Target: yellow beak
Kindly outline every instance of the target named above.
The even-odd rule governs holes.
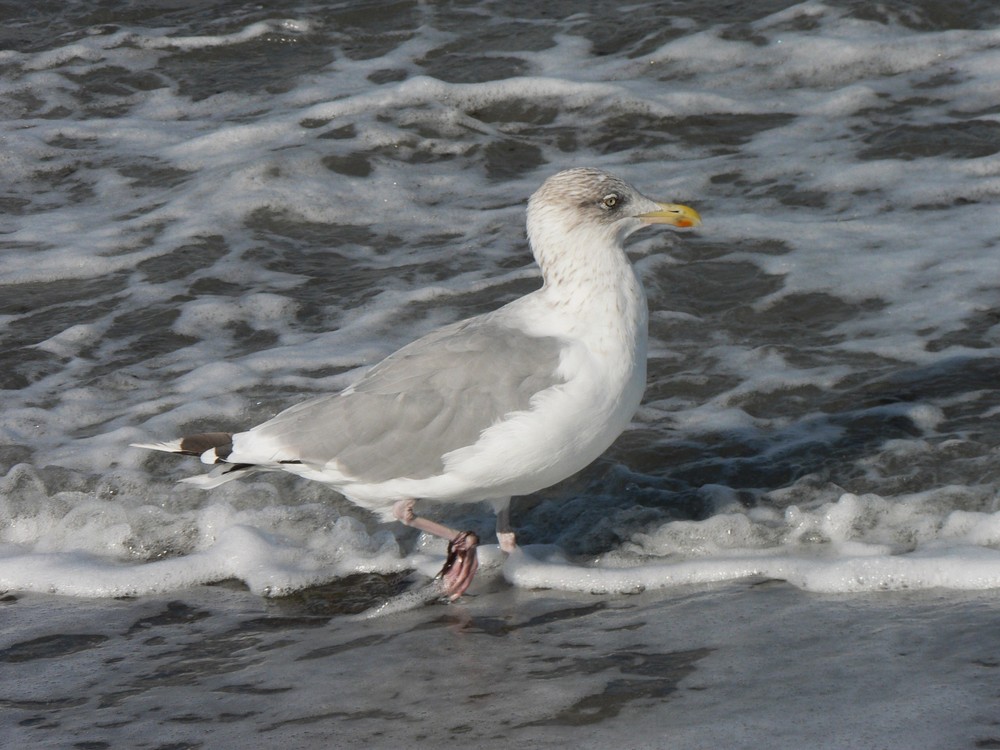
[[[658,209],[636,216],[646,224],[665,224],[681,228],[696,227],[702,223],[701,217],[694,209],[684,205],[657,203]]]

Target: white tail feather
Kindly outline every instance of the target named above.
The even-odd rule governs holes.
[[[130,447],[174,453],[181,452],[181,439],[167,442],[147,443],[136,443],[130,444]]]
[[[220,466],[206,474],[189,477],[179,480],[180,483],[190,484],[202,489],[206,490],[214,488],[233,480],[242,478],[259,470],[254,467],[233,468],[232,466]]]
[[[217,465],[215,469],[206,474],[189,477],[179,480],[179,482],[193,485],[206,490],[213,488],[256,472],[258,469],[249,466]],[[131,444],[131,447],[173,453],[188,453],[181,448],[182,439],[172,441],[152,443],[139,443]],[[211,448],[200,456],[203,463],[216,464],[216,448]]]

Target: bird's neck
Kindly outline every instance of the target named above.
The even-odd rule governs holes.
[[[607,350],[634,349],[635,343],[645,344],[648,311],[642,286],[618,239],[581,232],[560,235],[558,246],[545,244],[544,238],[537,238],[534,249],[544,280],[542,292],[550,306],[570,320],[581,338],[591,340],[594,347]]]

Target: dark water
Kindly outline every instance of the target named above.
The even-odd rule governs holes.
[[[999,305],[996,69],[1000,12],[995,3],[445,3],[77,3],[0,4],[0,389],[0,584],[3,733],[11,747],[466,746],[930,748],[995,746],[997,546]],[[431,327],[495,307],[538,286],[522,234],[524,200],[550,172],[585,163],[619,172],[647,192],[696,205],[707,221],[698,234],[637,236],[631,246],[652,306],[649,390],[634,424],[599,462],[565,483],[514,503],[514,520],[523,543],[571,557],[570,574],[538,564],[545,591],[510,585],[494,564],[461,605],[421,605],[414,538],[379,525],[324,488],[283,477],[195,494],[172,483],[199,468],[128,451],[128,442],[251,425],[309,394],[344,388],[361,369]],[[645,594],[590,595],[586,564],[606,566],[676,564]],[[488,535],[492,514],[469,507],[452,514]],[[817,559],[850,574],[809,578]],[[396,603],[376,619],[354,620],[387,602]]]

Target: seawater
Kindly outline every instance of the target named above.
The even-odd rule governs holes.
[[[554,3],[90,3],[62,7],[6,8],[0,39],[0,583],[4,596],[5,735],[20,745],[75,741],[75,747],[283,744],[291,747],[509,742],[546,746],[727,747],[994,747],[995,589],[999,586],[1000,242],[1000,12],[989,2]],[[274,474],[204,492],[175,483],[204,466],[127,447],[203,429],[244,429],[305,398],[343,388],[389,352],[437,326],[495,307],[539,285],[523,234],[524,201],[547,175],[573,165],[615,171],[648,194],[695,205],[706,221],[697,233],[642,232],[628,247],[647,287],[651,310],[650,376],[645,402],[629,429],[602,459],[576,477],[513,505],[522,551],[508,560],[488,546],[474,598],[447,609],[427,607],[417,585],[441,565],[441,545],[376,521],[324,486]],[[491,538],[492,511],[472,506],[427,512]]]
[[[997,286],[995,195],[1000,185],[995,109],[998,32],[991,28],[934,28],[932,16],[867,18],[835,6],[803,3],[733,24],[663,17],[658,32],[621,39],[617,54],[594,54],[599,20],[582,13],[559,22],[469,9],[467,22],[489,16],[487,39],[469,46],[429,7],[312,10],[281,17],[238,11],[161,28],[148,22],[94,23],[3,53],[5,211],[2,266],[5,352],[3,584],[9,588],[92,594],[153,591],[236,575],[261,592],[286,591],[354,569],[397,569],[406,550],[326,490],[269,478],[203,495],[170,481],[200,467],[176,465],[126,448],[129,441],[207,428],[240,429],[310,395],[338,389],[395,347],[438,324],[493,307],[537,285],[521,230],[524,199],[552,170],[579,163],[615,170],[649,192],[699,205],[709,220],[697,237],[646,236],[634,246],[653,309],[650,389],[633,431],[584,477],[523,503],[524,541],[553,542],[575,554],[683,560],[708,556],[723,578],[746,573],[717,552],[765,548],[790,559],[833,553],[887,566],[869,585],[994,585],[1000,562],[981,558],[995,538],[995,398]],[[898,574],[899,560],[932,544],[973,578]],[[222,568],[230,536],[260,538],[269,550]],[[867,587],[845,574],[840,588]],[[674,542],[694,534],[705,544]]]

